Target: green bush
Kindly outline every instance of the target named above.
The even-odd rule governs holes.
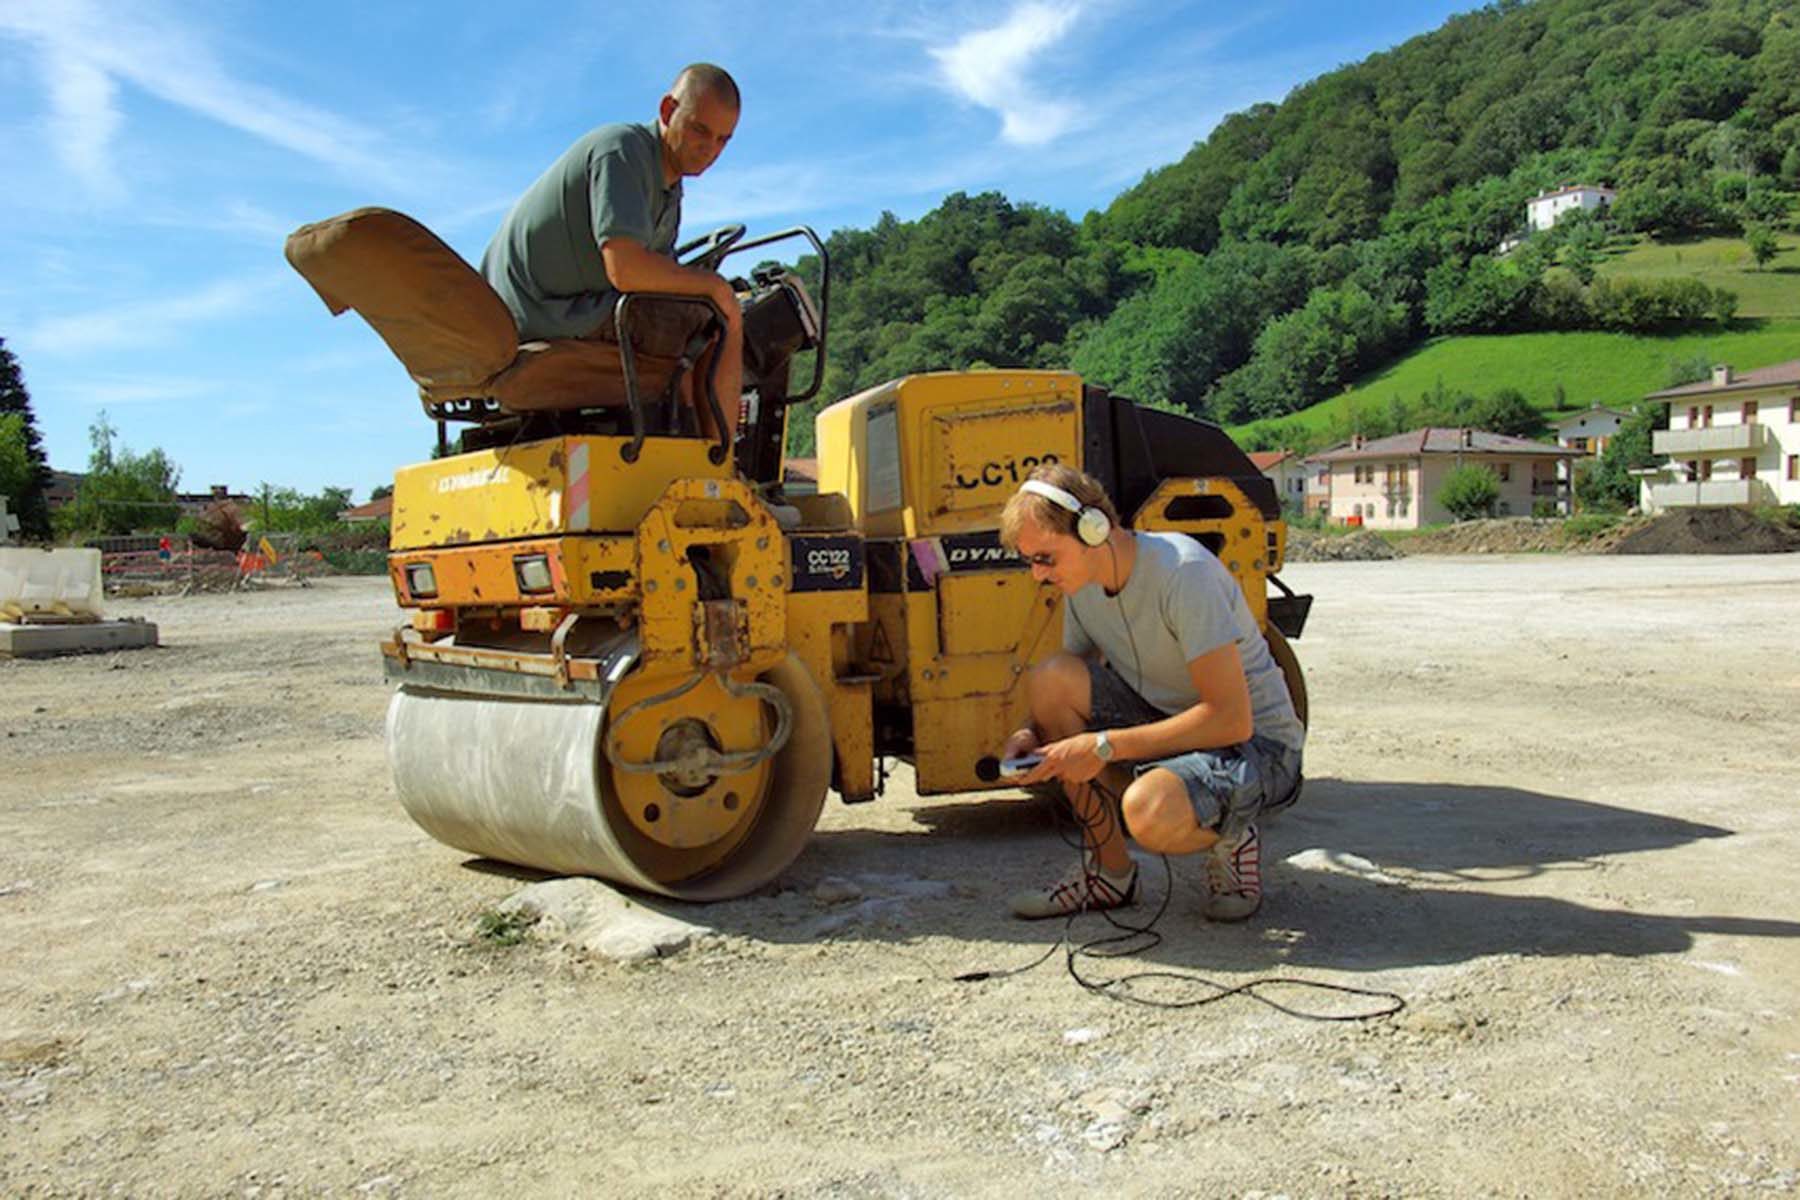
[[[1583,541],[1591,539],[1616,527],[1621,519],[1620,515],[1609,513],[1585,513],[1569,518],[1564,524],[1562,532],[1565,541]]]
[[[1491,515],[1500,494],[1500,483],[1497,475],[1490,467],[1468,464],[1454,468],[1446,474],[1444,481],[1437,494],[1437,501],[1459,521]]]

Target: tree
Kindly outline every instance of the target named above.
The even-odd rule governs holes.
[[[1655,462],[1652,433],[1661,410],[1661,405],[1642,405],[1622,423],[1618,432],[1609,439],[1598,461],[1582,463],[1576,474],[1575,487],[1576,498],[1584,509],[1600,511],[1622,511],[1636,504],[1639,493],[1638,480],[1630,474],[1632,469],[1650,465]]]
[[[91,452],[88,471],[73,502],[56,513],[57,531],[71,537],[116,535],[148,530],[173,529],[181,513],[175,498],[180,472],[159,447],[139,455],[116,443],[117,433],[102,410],[90,428]]]
[[[340,512],[349,506],[350,488],[328,487],[316,495],[309,495],[292,488],[277,487],[264,482],[257,500],[251,507],[250,515],[257,532],[315,533],[337,525]]]
[[[14,486],[0,486],[7,496],[11,512],[20,519],[20,534],[27,539],[46,540],[52,535],[46,493],[51,481],[51,474],[41,444],[30,401],[17,360],[0,337],[0,414],[19,418],[15,436],[28,466],[23,482]]]
[[[1464,464],[1451,469],[1446,475],[1436,497],[1437,501],[1459,521],[1490,515],[1500,495],[1500,481],[1492,468],[1471,464]]]
[[[1778,240],[1772,231],[1765,225],[1751,225],[1746,227],[1744,238],[1750,252],[1760,271],[1774,258],[1779,249]]]
[[[35,477],[35,470],[27,449],[23,414],[7,413],[0,415],[0,497],[6,500],[9,514],[23,507],[23,496]]]

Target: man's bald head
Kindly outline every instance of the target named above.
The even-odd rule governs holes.
[[[683,68],[670,88],[670,92],[684,108],[704,97],[716,100],[738,112],[741,108],[741,97],[738,87],[730,74],[722,68],[710,63],[694,63]]]
[[[682,176],[697,176],[711,166],[733,134],[739,120],[740,100],[738,88],[728,73],[713,64],[699,63],[684,67],[659,105],[659,135],[663,145],[665,183],[672,184]]]

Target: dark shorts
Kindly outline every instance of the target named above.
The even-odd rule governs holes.
[[[1159,760],[1123,764],[1139,775],[1154,769],[1167,769],[1184,783],[1197,820],[1202,826],[1217,829],[1226,840],[1234,837],[1259,816],[1287,806],[1296,799],[1302,764],[1301,749],[1255,735],[1247,742],[1219,749],[1191,751]],[[1159,721],[1169,716],[1139,695],[1112,669],[1092,660],[1086,660],[1090,685],[1090,728],[1125,728]]]
[[[680,357],[690,341],[711,319],[711,310],[703,303],[653,299],[635,301],[630,307],[629,322],[633,348],[642,353],[668,358]],[[615,343],[619,340],[615,321],[616,313],[609,308],[597,327],[586,336]]]

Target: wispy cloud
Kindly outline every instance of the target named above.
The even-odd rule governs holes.
[[[41,355],[66,355],[167,344],[193,325],[242,316],[257,309],[287,276],[269,271],[246,277],[216,281],[187,294],[132,301],[112,308],[50,318],[26,328],[17,339],[22,348]]]
[[[1017,6],[1002,24],[965,34],[949,45],[932,49],[943,84],[966,100],[999,113],[1002,119],[1001,135],[1006,141],[1021,145],[1042,145],[1079,124],[1080,112],[1070,103],[1046,99],[1028,83],[1028,71],[1040,55],[1065,37],[1080,14],[1077,5],[1030,0]]]
[[[73,403],[97,408],[196,399],[215,394],[221,390],[220,381],[197,377],[166,377],[158,378],[107,376],[68,381],[59,391],[60,398]]]
[[[127,8],[84,0],[10,0],[0,8],[0,32],[31,43],[39,49],[53,112],[47,134],[56,154],[71,171],[102,188],[106,153],[122,124],[115,100],[118,83],[130,84],[164,101],[340,171],[350,177],[387,186],[403,184],[409,172],[376,132],[325,110],[290,99],[269,88],[232,77],[201,38],[147,2]]]

